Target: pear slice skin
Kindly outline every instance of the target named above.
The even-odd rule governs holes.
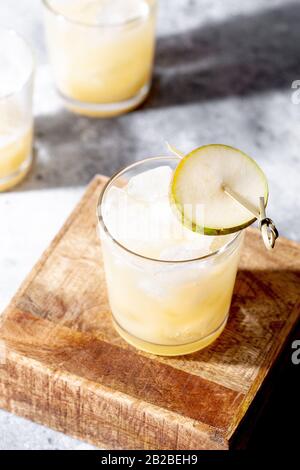
[[[217,144],[210,144],[195,149],[184,157],[179,163],[174,172],[170,189],[170,201],[175,212],[183,224],[193,231],[213,236],[224,235],[240,231],[253,223],[256,219],[252,214],[230,198],[223,190],[223,186],[228,186],[249,201],[258,210],[260,196],[264,196],[266,206],[269,193],[266,176],[254,159],[238,149],[227,145]],[[196,203],[204,206],[204,217],[200,219],[193,213]]]

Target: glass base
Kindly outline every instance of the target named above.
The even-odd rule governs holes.
[[[191,343],[175,345],[161,345],[148,342],[140,339],[130,334],[126,331],[113,319],[113,323],[116,330],[121,337],[128,343],[136,348],[145,352],[157,355],[166,356],[174,356],[190,354],[200,350],[208,346],[216,340],[220,335],[224,329],[227,323],[228,315],[227,315],[220,326],[217,328],[210,334],[204,337],[197,341]]]
[[[127,100],[115,103],[91,103],[79,101],[71,98],[65,95],[60,91],[58,89],[58,93],[65,107],[72,112],[77,114],[86,116],[91,117],[104,117],[111,117],[126,113],[134,109],[140,105],[146,98],[149,92],[151,84],[148,83],[133,97]]]
[[[31,167],[33,159],[31,153],[29,156],[16,171],[11,174],[4,177],[0,178],[0,192],[6,191],[9,190],[20,183],[27,175]]]

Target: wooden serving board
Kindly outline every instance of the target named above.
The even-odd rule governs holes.
[[[188,356],[168,358],[152,356],[136,350],[123,341],[115,332],[112,326],[106,292],[100,244],[96,234],[96,202],[105,178],[98,175],[92,182],[82,200],[15,296],[2,317],[0,329],[0,407],[101,447],[120,449],[227,449],[237,432],[239,424],[273,364],[298,317],[300,304],[299,299],[300,249],[298,244],[279,238],[275,252],[266,252],[257,230],[248,229],[236,285],[228,325],[219,339],[207,349]]]

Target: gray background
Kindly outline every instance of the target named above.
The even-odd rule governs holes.
[[[0,25],[13,27],[24,35],[35,49],[38,63],[34,101],[36,132],[35,146],[37,157],[36,165],[27,180],[12,192],[0,195],[0,312],[5,307],[20,283],[49,243],[83,192],[85,186],[95,173],[110,174],[129,162],[165,152],[164,141],[168,140],[184,151],[203,144],[217,142],[237,146],[257,159],[267,174],[270,184],[269,214],[276,222],[281,234],[295,240],[299,239],[300,121],[300,105],[293,104],[292,82],[300,78],[300,2],[284,0],[160,0],[160,11],[158,25],[158,42],[153,89],[147,102],[138,111],[110,120],[93,120],[74,116],[63,110],[53,90],[44,43],[40,0],[12,0],[0,2]],[[45,428],[0,411],[0,449],[76,449],[92,447]]]

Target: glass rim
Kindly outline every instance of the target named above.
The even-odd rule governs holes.
[[[121,28],[125,26],[140,22],[144,18],[142,15],[134,16],[133,18],[112,24],[106,23],[104,22],[95,24],[83,21],[75,20],[71,18],[67,15],[62,13],[51,4],[51,0],[42,0],[44,7],[50,12],[59,18],[59,17],[72,24],[88,28],[116,28]],[[151,5],[149,5],[149,10],[146,17],[147,18],[150,16],[156,7],[157,0],[151,0]]]
[[[238,231],[233,238],[226,243],[220,248],[212,252],[205,255],[194,258],[181,260],[163,260],[143,255],[131,250],[113,237],[105,223],[103,218],[102,205],[106,192],[115,180],[127,172],[137,167],[142,164],[152,161],[157,161],[165,159],[176,161],[180,160],[179,157],[173,156],[158,156],[156,157],[149,157],[133,163],[123,168],[112,175],[105,184],[101,191],[100,195],[97,202],[96,211],[97,218],[104,231],[115,244],[128,253],[142,259],[154,262],[168,264],[176,264],[187,263],[206,260],[222,254],[228,251],[229,248],[233,246],[243,233],[243,230]]]
[[[12,97],[22,91],[33,79],[36,63],[34,53],[32,48],[29,43],[23,36],[23,35],[18,32],[12,28],[7,28],[0,26],[0,33],[3,32],[16,37],[21,40],[21,41],[25,46],[29,53],[31,61],[30,71],[22,83],[14,90],[4,95],[0,95],[0,101],[8,99]]]

